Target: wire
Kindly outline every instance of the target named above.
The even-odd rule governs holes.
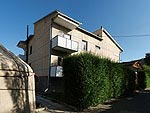
[[[122,35],[118,36],[120,35],[116,36],[118,35],[114,36],[111,37],[150,37],[150,35],[148,34],[146,35],[123,35],[121,36]]]

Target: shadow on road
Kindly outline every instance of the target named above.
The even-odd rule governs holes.
[[[109,102],[104,103],[106,104],[95,106],[97,107],[92,107],[83,111],[84,112],[79,112],[82,113],[150,113],[150,90],[146,90],[138,92],[135,95],[130,97],[118,99],[113,99]],[[41,100],[39,97],[39,100],[44,101],[45,105],[50,105],[46,107],[50,108],[48,109],[51,110],[55,113],[57,112],[55,111],[58,111],[62,113],[80,113],[78,112],[74,112],[76,111],[68,110],[70,109],[63,106],[53,102],[49,101],[48,102],[44,100]]]
[[[117,100],[104,104],[101,108],[102,109],[95,109],[93,113],[100,113],[98,112],[103,113],[150,113],[150,90],[147,90],[139,92],[134,96],[128,97],[123,99]]]

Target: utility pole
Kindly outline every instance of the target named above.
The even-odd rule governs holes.
[[[27,39],[27,43],[25,44],[27,44],[26,57],[26,62],[28,65],[28,60],[29,48],[29,44],[28,46],[29,42],[28,40],[29,34],[29,25],[27,25],[27,34],[26,35]]]

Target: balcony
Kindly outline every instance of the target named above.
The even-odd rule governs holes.
[[[78,42],[71,40],[62,36],[57,35],[57,36],[52,39],[52,48],[55,50],[67,53],[71,53],[79,51],[78,50]]]

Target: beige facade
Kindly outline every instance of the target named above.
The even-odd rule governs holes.
[[[119,45],[113,38],[104,28],[101,28],[99,29],[93,33],[99,36],[103,39],[101,42],[100,46],[101,48],[99,55],[105,58],[107,58],[115,62],[120,62],[120,55],[123,50]]]
[[[34,36],[33,36],[25,41],[19,41],[18,46],[24,49],[28,55],[25,56],[28,57],[28,62],[31,66],[36,74],[40,78],[37,84],[39,88],[39,85],[46,88],[46,85],[49,85],[48,82],[42,82],[45,81],[50,81],[50,76],[52,76],[54,70],[50,70],[50,66],[54,67],[58,65],[61,65],[61,59],[66,55],[78,53],[84,51],[90,52],[94,54],[98,55],[102,57],[108,58],[113,61],[118,62],[120,61],[120,54],[123,50],[122,49],[119,45],[111,36],[106,30],[102,28],[93,33],[90,32],[78,27],[82,24],[58,11],[55,11],[34,23]]]

